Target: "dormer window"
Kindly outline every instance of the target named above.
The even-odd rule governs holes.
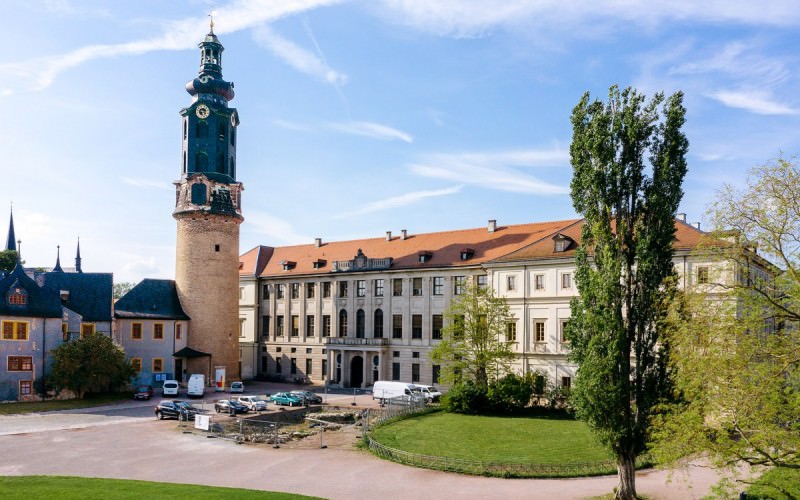
[[[326,260],[322,259],[316,259],[312,264],[314,269],[319,269],[326,266],[327,262]]]
[[[571,248],[571,247],[574,242],[575,241],[571,238],[562,234],[558,234],[553,238],[554,242],[554,252],[559,253],[564,252]]]
[[[296,263],[297,262],[284,260],[280,262],[284,271],[288,271],[293,269],[296,267]]]
[[[433,253],[429,251],[420,251],[418,254],[418,262],[421,263],[425,263],[430,261],[432,257]]]
[[[7,303],[10,305],[26,305],[28,296],[27,291],[23,288],[17,287],[11,289],[7,295]]]
[[[460,260],[465,261],[471,259],[474,255],[475,251],[471,248],[465,248],[460,251]]]

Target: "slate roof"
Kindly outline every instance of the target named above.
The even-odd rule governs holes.
[[[60,296],[40,287],[33,279],[26,274],[22,266],[17,265],[14,270],[0,281],[0,315],[4,316],[58,318],[62,317],[62,307]],[[23,305],[8,305],[6,298],[9,289],[20,287],[27,291],[27,303]]]
[[[55,271],[38,274],[36,278],[42,288],[55,295],[60,301],[60,292],[64,290],[69,292],[67,300],[63,301],[63,305],[83,317],[83,321],[89,322],[112,321],[113,289],[113,273],[68,273]]]
[[[114,304],[114,314],[116,318],[164,319],[181,320],[186,320],[190,319],[181,306],[174,280],[152,279],[144,279]]]

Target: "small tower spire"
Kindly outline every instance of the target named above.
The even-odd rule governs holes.
[[[53,272],[63,272],[63,270],[60,263],[60,245],[57,245],[57,259],[55,267],[53,268]]]
[[[75,259],[75,271],[79,273],[82,273],[81,265],[80,244],[80,240],[78,236],[77,251]]]
[[[214,13],[213,11],[209,13],[208,16],[210,19],[210,34],[212,35],[214,34],[213,30],[214,26],[213,17]]]
[[[13,214],[13,202],[11,206],[10,220],[8,234],[6,243],[5,250],[17,251],[16,238],[14,229]]]

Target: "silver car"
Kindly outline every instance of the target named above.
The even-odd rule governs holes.
[[[246,406],[252,411],[265,411],[267,408],[267,401],[264,397],[260,396],[240,396],[236,399],[241,403]]]

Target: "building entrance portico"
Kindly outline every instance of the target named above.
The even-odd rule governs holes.
[[[373,385],[380,376],[382,366],[387,353],[387,339],[374,339],[339,337],[326,338],[328,374],[327,379],[331,385],[342,387],[365,388]]]

